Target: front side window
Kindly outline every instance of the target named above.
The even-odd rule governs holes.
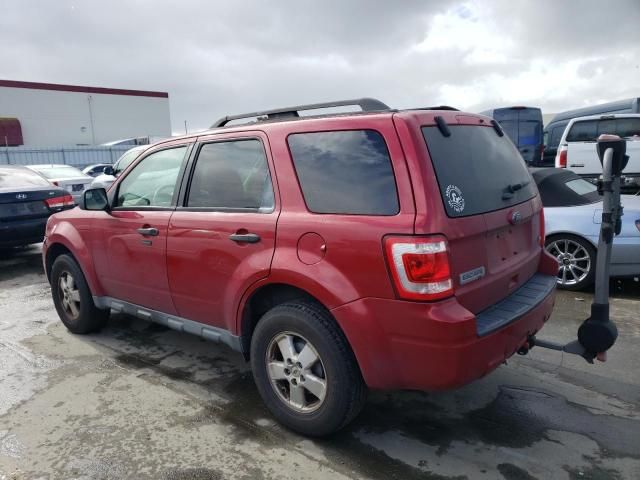
[[[153,153],[145,158],[133,168],[125,178],[119,184],[115,207],[167,207],[171,205],[180,169],[188,147],[184,146]]]
[[[557,126],[552,129],[551,133],[551,137],[549,146],[553,147],[557,147],[559,144],[563,133],[566,126]]]
[[[262,212],[272,211],[274,207],[274,194],[265,152],[261,142],[256,139],[226,141],[206,144],[201,147],[194,170],[187,201],[187,207],[213,208],[220,209],[255,209]]]
[[[116,163],[114,167],[114,174],[117,176],[123,172],[138,156],[142,152],[137,149],[133,149],[124,154],[120,158]]]
[[[394,175],[389,154],[384,139],[380,133],[372,130],[356,130],[292,134],[287,139],[306,205],[312,213],[373,215],[395,215],[400,211]]]

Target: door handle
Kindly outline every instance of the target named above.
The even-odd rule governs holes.
[[[229,235],[229,239],[235,242],[250,243],[255,243],[260,242],[261,238],[258,234],[252,233],[237,233]]]
[[[152,227],[144,227],[142,228],[138,228],[137,231],[140,234],[144,236],[158,236],[160,231],[156,228]]]

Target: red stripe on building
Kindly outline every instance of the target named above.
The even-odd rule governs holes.
[[[166,92],[135,90],[82,86],[58,84],[31,82],[16,81],[10,80],[0,80],[0,87],[32,89],[54,91],[76,92],[81,93],[106,94],[164,98],[168,98],[168,93]]]

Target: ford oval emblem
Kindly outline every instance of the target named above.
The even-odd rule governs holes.
[[[19,199],[26,199],[28,195],[20,193],[16,195],[16,198]]]
[[[516,225],[519,224],[522,220],[522,216],[520,212],[518,211],[514,211],[510,216],[509,220],[512,225]]]

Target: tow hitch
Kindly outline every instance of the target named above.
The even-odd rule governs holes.
[[[592,363],[596,358],[601,361],[606,361],[606,351],[614,345],[618,335],[618,331],[609,314],[609,269],[613,237],[620,234],[621,226],[622,207],[620,203],[621,174],[630,159],[626,154],[626,142],[617,135],[603,135],[598,138],[597,151],[603,170],[602,180],[598,180],[598,191],[603,197],[603,209],[596,264],[594,300],[591,305],[591,316],[582,323],[577,332],[577,340],[564,344],[538,339],[534,336],[529,336],[527,343],[517,352],[525,355],[532,346],[537,346],[582,356],[587,362]]]

